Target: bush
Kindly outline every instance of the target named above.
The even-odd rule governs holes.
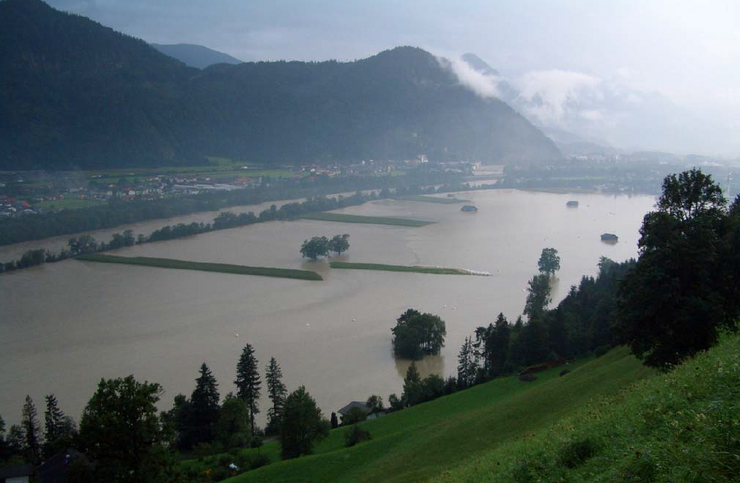
[[[560,378],[561,377],[570,373],[571,371],[568,369],[563,369],[559,374]]]
[[[602,356],[609,352],[610,349],[609,346],[603,345],[598,347],[594,350],[594,354],[597,358]]]
[[[519,380],[523,382],[532,382],[536,380],[537,378],[534,374],[530,373],[525,373],[527,374],[522,374],[519,376]]]
[[[371,440],[371,435],[369,431],[361,429],[358,425],[354,424],[350,430],[345,433],[345,447],[351,447],[361,442]]]
[[[561,465],[571,469],[577,467],[596,454],[598,447],[596,443],[592,440],[587,438],[582,440],[574,441],[565,445],[560,451],[558,458],[558,463]]]
[[[254,456],[249,464],[249,468],[253,470],[261,467],[269,465],[271,461],[268,455],[260,453]]]
[[[252,439],[251,438],[250,445],[249,443],[250,448],[258,448],[262,446],[263,446],[264,442],[263,436],[257,433],[256,433]]]
[[[216,482],[224,480],[232,476],[231,472],[227,466],[218,466],[213,468],[209,474],[210,481]]]

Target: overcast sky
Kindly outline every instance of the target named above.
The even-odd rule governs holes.
[[[196,43],[225,52],[245,61],[287,59],[314,60],[363,58],[398,45],[414,45],[448,57],[472,51],[507,76],[521,76],[530,71],[566,71],[614,81],[647,92],[658,92],[691,111],[712,116],[740,130],[740,0],[464,0],[450,1],[416,0],[404,1],[302,0],[48,0],[56,8],[82,14],[125,33],[156,43]],[[736,141],[740,155],[740,136]]]

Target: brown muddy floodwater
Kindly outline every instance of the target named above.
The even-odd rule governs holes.
[[[537,261],[543,247],[555,247],[561,255],[561,269],[552,296],[555,305],[583,275],[595,275],[600,255],[619,261],[636,256],[641,218],[655,205],[653,196],[570,195],[502,190],[461,193],[480,209],[477,213],[462,213],[459,205],[396,201],[377,201],[339,211],[350,214],[396,216],[433,220],[439,223],[420,228],[346,224],[315,221],[273,222],[118,250],[115,254],[149,256],[251,265],[312,269],[321,273],[326,280],[317,282],[83,262],[69,260],[0,276],[0,413],[7,422],[17,422],[26,393],[42,406],[44,394],[56,393],[62,408],[77,419],[100,379],[134,374],[137,379],[161,383],[165,390],[161,407],[169,408],[176,393],[191,394],[200,364],[205,361],[218,379],[222,396],[234,390],[235,366],[244,345],[251,342],[263,368],[273,355],[281,365],[289,391],[304,384],[326,414],[353,400],[363,400],[372,394],[400,394],[408,361],[395,361],[391,349],[391,330],[399,314],[411,307],[441,316],[447,323],[447,341],[441,354],[418,363],[423,376],[433,371],[444,376],[456,373],[456,357],[463,340],[479,325],[491,323],[500,311],[513,320],[524,308],[526,282],[537,270]],[[347,261],[463,268],[492,272],[492,277],[456,276],[329,269],[326,262],[308,263],[300,258],[299,246],[306,237],[350,233],[351,249],[342,259]],[[615,246],[602,243],[599,236],[608,231],[621,237]],[[565,208],[570,198],[581,202],[578,209]],[[22,251],[32,244],[7,248],[5,252]],[[262,401],[263,415],[270,403],[265,396]]]

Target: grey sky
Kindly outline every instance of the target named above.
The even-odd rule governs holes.
[[[353,59],[365,57],[398,45],[414,45],[448,57],[472,51],[507,76],[516,77],[532,71],[571,71],[612,81],[646,92],[657,91],[680,106],[701,115],[711,117],[740,132],[740,1],[736,0],[470,0],[446,1],[426,0],[361,2],[353,0],[48,0],[53,7],[85,15],[125,33],[157,43],[198,43],[246,60],[296,59],[300,60]],[[740,137],[715,152],[740,154]]]

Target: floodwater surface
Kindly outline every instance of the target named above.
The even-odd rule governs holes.
[[[100,379],[134,374],[137,379],[160,383],[165,391],[160,407],[169,408],[176,393],[191,394],[200,364],[206,361],[218,380],[221,395],[234,391],[235,365],[246,342],[252,344],[263,368],[273,356],[281,366],[289,391],[303,384],[327,415],[353,400],[364,400],[370,395],[400,394],[408,361],[393,359],[390,334],[396,318],[409,307],[439,315],[447,324],[447,339],[441,354],[418,363],[423,375],[433,372],[446,376],[456,373],[458,348],[477,326],[493,322],[500,311],[513,321],[523,310],[527,280],[537,272],[537,261],[543,247],[558,249],[562,267],[554,284],[553,305],[584,275],[595,275],[600,255],[620,261],[637,255],[638,231],[645,213],[656,203],[653,196],[570,195],[503,190],[460,193],[479,207],[478,213],[462,213],[459,205],[387,200],[372,202],[337,212],[373,216],[394,216],[438,221],[422,228],[348,224],[306,220],[264,223],[187,238],[126,248],[109,253],[126,256],[143,256],[315,270],[326,280],[318,282],[96,263],[69,260],[0,276],[0,389],[0,413],[7,422],[18,422],[24,397],[29,393],[40,407],[45,394],[55,393],[63,410],[77,419]],[[351,249],[339,259],[348,261],[463,268],[492,272],[488,277],[329,269],[327,261],[307,262],[298,254],[301,242],[309,237],[349,233]],[[600,241],[602,232],[617,233],[620,242],[611,246]],[[579,200],[580,208],[565,208],[569,199]],[[270,401],[263,396],[261,425]]]

